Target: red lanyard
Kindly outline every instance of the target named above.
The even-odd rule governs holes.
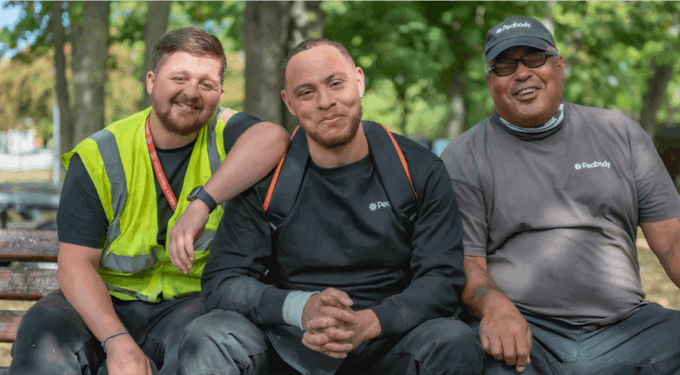
[[[146,118],[145,131],[146,142],[148,147],[153,168],[162,190],[173,211],[175,211],[177,200],[170,186],[164,173],[154,145],[150,127],[150,122],[149,117]]]

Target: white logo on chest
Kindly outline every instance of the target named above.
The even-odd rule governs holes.
[[[390,205],[388,201],[383,202],[377,201],[379,202],[371,203],[369,204],[369,208],[371,211],[375,211],[381,208],[388,207],[390,207]]]
[[[603,161],[594,161],[591,163],[587,163],[585,162],[581,163],[577,163],[574,165],[574,169],[577,170],[595,168],[600,167],[609,169],[611,167],[611,163],[609,161],[605,160]]]

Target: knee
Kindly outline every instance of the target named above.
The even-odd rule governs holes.
[[[75,338],[83,335],[82,328],[75,323],[79,317],[74,317],[70,312],[65,310],[59,306],[47,305],[36,305],[29,309],[21,320],[17,328],[16,343],[21,344],[30,341],[33,346],[41,342],[70,342]]]
[[[72,323],[72,319],[68,313],[58,307],[50,306],[43,306],[28,311],[21,321],[18,328],[16,338],[11,350],[12,356],[11,373],[36,373],[48,369],[70,372],[66,369],[78,368],[76,354],[84,339],[79,333],[79,329]]]
[[[215,310],[196,319],[186,327],[182,340],[180,351],[193,350],[206,350],[210,351],[217,348],[228,353],[245,351],[249,352],[258,351],[258,348],[262,348],[261,351],[266,351],[266,337],[264,333],[258,329],[255,325],[242,315],[231,311]]]
[[[242,373],[248,369],[260,369],[266,361],[267,342],[265,334],[241,314],[227,311],[215,310],[196,319],[186,327],[179,348],[180,361],[186,373]]]
[[[200,340],[204,339],[213,340],[234,335],[243,330],[246,325],[250,322],[242,315],[236,312],[219,310],[213,310],[212,312],[194,319],[185,329],[184,335],[186,339],[195,339]]]
[[[481,373],[484,367],[485,353],[479,341],[478,336],[472,329],[458,319],[452,318],[440,318],[423,323],[424,329],[419,333],[423,340],[428,340],[430,344],[421,345],[416,357],[420,358],[420,362],[427,367],[452,367],[460,369],[465,373]]]

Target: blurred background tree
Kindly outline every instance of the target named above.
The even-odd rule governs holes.
[[[42,125],[43,131],[48,136],[54,100],[60,109],[62,152],[72,148],[76,142],[102,127],[148,106],[144,77],[151,64],[149,51],[166,30],[191,25],[210,31],[221,40],[229,57],[223,104],[281,124],[291,129],[297,124],[279,98],[281,62],[296,44],[306,38],[322,36],[343,43],[366,75],[368,89],[363,100],[365,118],[385,123],[394,131],[430,139],[437,137],[452,138],[491,114],[494,107],[485,82],[483,50],[486,30],[506,17],[526,15],[540,19],[554,31],[558,49],[564,55],[567,72],[564,95],[569,102],[618,110],[636,119],[652,137],[660,128],[677,126],[680,119],[678,36],[680,29],[680,2],[316,2],[40,2],[4,1],[1,7],[22,9],[14,25],[0,28],[0,120],[5,131],[27,116]]]

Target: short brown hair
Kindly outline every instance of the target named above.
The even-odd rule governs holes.
[[[297,54],[306,50],[312,49],[312,48],[325,45],[334,47],[349,61],[355,66],[355,62],[342,44],[322,38],[312,38],[304,41],[295,46],[289,55],[285,59],[282,65],[282,81],[284,89],[286,84],[286,75],[287,65],[291,58]]]
[[[172,30],[164,34],[156,44],[153,51],[153,71],[157,73],[157,70],[162,64],[165,57],[179,51],[185,52],[197,56],[210,56],[218,59],[221,63],[220,75],[222,83],[224,81],[226,69],[226,57],[221,43],[215,36],[211,35],[206,32],[194,27],[186,27]]]

